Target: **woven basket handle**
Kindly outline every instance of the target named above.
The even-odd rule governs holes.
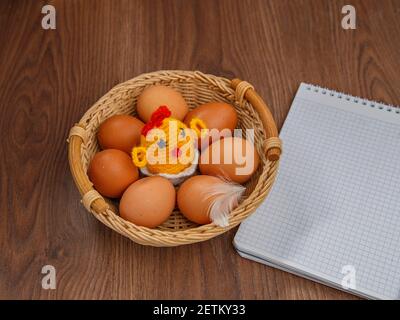
[[[83,127],[83,125],[77,124],[71,129],[68,140],[69,146],[69,160],[71,172],[77,186],[82,197],[82,202],[85,207],[90,211],[92,209],[97,213],[103,212],[109,207],[102,196],[93,188],[93,184],[91,183],[83,169],[81,162],[81,147],[86,138],[86,132]]]
[[[279,137],[277,128],[274,119],[270,110],[263,100],[256,92],[253,86],[246,82],[239,79],[233,79],[231,82],[231,87],[235,90],[236,96],[240,103],[242,99],[248,100],[257,112],[260,118],[265,130],[266,135],[266,139],[264,145],[265,152],[267,159],[271,161],[275,161],[279,160],[281,153],[281,143]]]

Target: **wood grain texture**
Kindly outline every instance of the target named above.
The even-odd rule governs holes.
[[[280,129],[287,114],[292,99],[300,82],[304,81],[393,104],[400,104],[400,1],[352,0],[357,12],[357,29],[344,31],[341,27],[341,9],[348,1],[302,0],[202,0],[144,0],[140,1],[106,0],[67,1],[1,0],[0,5],[0,172],[0,299],[165,299],[219,298],[224,299],[349,299],[353,296],[239,257],[232,245],[234,230],[208,242],[176,248],[154,248],[137,245],[108,229],[86,212],[79,202],[79,195],[69,172],[65,139],[72,124],[78,120],[88,107],[113,86],[142,73],[162,69],[194,69],[230,78],[239,77],[253,84],[270,106]],[[41,289],[41,267],[48,263],[57,268],[57,290]],[[57,11],[57,30],[41,29],[41,9],[44,4],[53,4]]]

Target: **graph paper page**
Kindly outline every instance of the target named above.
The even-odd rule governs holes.
[[[297,93],[280,135],[283,142],[283,152],[277,178],[267,198],[251,217],[242,223],[234,240],[235,246],[242,255],[336,287],[343,288],[343,284],[353,293],[372,298],[385,299],[400,299],[400,114],[399,109],[334,92],[303,83]]]

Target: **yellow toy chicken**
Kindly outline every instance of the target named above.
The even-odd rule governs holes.
[[[132,158],[135,165],[140,168],[141,172],[146,175],[161,175],[171,180],[174,184],[178,184],[195,172],[197,165],[199,153],[196,147],[197,139],[207,134],[207,129],[203,121],[197,118],[192,118],[189,129],[183,122],[171,117],[171,113],[167,106],[160,106],[152,115],[150,121],[142,128],[140,146],[133,148],[132,153]]]

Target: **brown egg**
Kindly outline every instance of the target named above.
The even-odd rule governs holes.
[[[206,190],[216,183],[221,183],[221,181],[218,177],[203,175],[197,175],[186,180],[180,187],[177,194],[177,199],[178,207],[183,215],[189,220],[199,224],[206,224],[211,223],[209,215],[209,208],[212,202],[213,198],[208,198]]]
[[[245,190],[242,185],[225,181],[213,176],[199,175],[190,178],[184,182],[178,190],[177,199],[178,206],[182,214],[188,219],[199,224],[207,224],[212,222],[218,226],[225,227],[229,225],[229,217],[231,213],[239,204]]]
[[[97,136],[100,145],[102,149],[117,149],[131,154],[132,148],[140,143],[140,139],[141,131],[144,125],[144,123],[138,119],[132,116],[126,115],[116,115],[109,118],[103,122],[100,126]]]
[[[231,105],[226,103],[220,102],[211,102],[201,105],[200,105],[189,112],[186,116],[184,120],[185,123],[188,127],[193,117],[197,117],[204,121],[208,129],[216,129],[220,130],[227,129],[232,130],[236,127],[238,119],[237,114],[235,108]]]
[[[161,106],[167,106],[170,111],[171,111],[172,117],[182,121],[186,115],[188,111],[188,107],[186,102],[181,94],[177,91],[169,87],[161,85],[156,85],[147,88],[141,93],[138,99],[137,104],[137,111],[140,118],[145,122],[149,121],[153,112]]]
[[[161,224],[169,218],[175,206],[175,201],[176,195],[174,187],[170,181],[165,178],[157,176],[153,176],[151,177],[146,177],[135,182],[124,192],[119,205],[119,209],[121,217],[137,225],[153,228]]]
[[[115,149],[109,149],[96,153],[89,165],[88,174],[89,178],[98,192],[104,196],[112,198],[119,198],[128,186],[138,179],[139,174],[137,168],[133,163],[130,157],[123,151]]]
[[[237,124],[238,118],[235,108],[231,105],[226,103],[220,102],[210,102],[199,106],[190,111],[186,116],[183,122],[190,128],[190,121],[195,117],[202,119],[208,129],[217,129],[211,131],[209,136],[202,139],[202,141],[198,140],[199,146],[203,149],[209,145],[213,141],[219,140],[220,136],[224,137],[232,135],[232,131],[236,128]]]
[[[252,143],[244,139],[237,137],[227,137],[213,143],[201,153],[199,164],[199,168],[202,174],[206,175],[219,176],[233,181],[239,183],[244,183],[248,181],[260,163],[259,156]]]

